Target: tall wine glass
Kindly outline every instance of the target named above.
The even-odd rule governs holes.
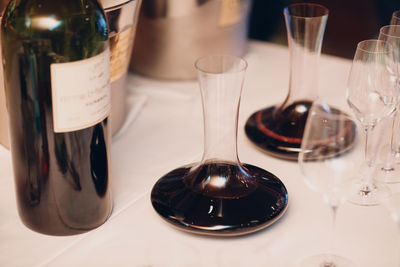
[[[369,146],[369,136],[379,122],[384,118],[392,114],[395,109],[398,93],[396,89],[394,73],[393,69],[395,66],[393,58],[394,56],[392,49],[384,41],[371,39],[358,43],[348,80],[347,87],[347,102],[362,126],[362,129],[365,134],[365,165],[362,172],[358,193],[350,199],[354,204],[363,205],[378,205],[381,197],[389,193],[387,187],[383,185],[379,185],[373,177],[375,153],[370,153]]]
[[[399,116],[399,103],[398,103],[395,111],[391,118],[392,127],[390,145],[390,154],[385,161],[381,169],[384,173],[384,181],[390,183],[395,183],[400,182],[400,166],[396,166],[395,159],[400,157],[400,150],[398,132]],[[392,69],[394,73],[393,74],[397,81],[399,80],[399,75],[398,71],[399,61],[398,63],[399,57],[398,56],[400,52],[400,25],[387,25],[380,28],[379,39],[385,42],[393,51],[394,55],[393,60],[394,67]],[[396,82],[397,90],[400,90],[399,82]]]
[[[360,143],[357,139],[359,138],[354,130],[355,123],[349,115],[333,107],[321,100],[316,100],[313,104],[310,110],[306,124],[299,156],[299,165],[305,181],[308,186],[313,190],[322,194],[323,198],[329,206],[332,213],[332,226],[335,225],[336,212],[341,203],[345,201],[350,192],[349,188],[352,180],[357,177],[356,173],[363,157],[362,149],[360,149]],[[337,266],[344,267],[353,266],[352,262],[344,257],[331,254],[319,254],[307,258],[301,263],[301,267],[316,266],[334,267]],[[333,240],[334,235],[332,230],[331,244]]]

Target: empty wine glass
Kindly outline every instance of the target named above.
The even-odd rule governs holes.
[[[350,199],[354,204],[365,205],[374,205],[378,204],[381,197],[389,193],[386,186],[378,184],[374,176],[374,155],[377,153],[370,153],[369,146],[369,135],[383,118],[390,116],[395,109],[398,93],[396,89],[394,73],[393,69],[395,66],[393,58],[394,56],[392,49],[384,41],[371,39],[358,43],[348,80],[347,87],[347,102],[362,126],[362,129],[365,134],[365,164],[361,178],[358,193]]]
[[[397,107],[393,115],[390,117],[392,126],[390,145],[390,155],[386,159],[380,169],[384,172],[384,181],[389,183],[393,183],[400,182],[400,166],[396,166],[395,160],[400,157],[400,150],[398,134],[399,112],[399,104]],[[399,64],[398,59],[399,59],[398,55],[400,51],[400,25],[388,25],[380,28],[379,39],[387,43],[393,51],[394,55],[393,59],[396,66]],[[398,68],[394,67],[390,69],[395,72],[393,73],[393,77],[398,80],[399,78]],[[399,84],[397,81],[397,90],[400,90]]]
[[[332,228],[334,228],[337,208],[344,202],[351,191],[351,181],[357,177],[356,173],[363,157],[362,149],[357,141],[358,137],[354,129],[356,124],[348,114],[342,112],[321,100],[316,100],[313,104],[308,115],[299,157],[299,165],[305,181],[308,186],[314,191],[320,192],[332,211]],[[352,262],[344,257],[331,254],[320,254],[309,257],[302,261],[301,266],[316,266],[333,267],[337,266],[344,267],[353,266]],[[333,239],[334,235],[332,230],[331,245],[333,245]],[[352,148],[358,145],[358,149]]]

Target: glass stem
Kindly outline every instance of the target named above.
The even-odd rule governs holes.
[[[390,117],[392,124],[391,134],[390,145],[389,159],[387,160],[385,165],[383,168],[384,171],[393,171],[394,169],[394,157],[396,156],[396,152],[397,148],[396,147],[395,136],[394,132],[396,127],[395,128],[397,110],[395,110],[393,114]]]
[[[364,149],[365,156],[365,160],[368,167],[371,167],[372,165],[372,161],[369,155],[369,139],[370,135],[371,127],[367,127],[364,129],[365,135],[365,151]]]
[[[397,158],[398,159],[400,155],[399,132],[399,107],[397,107],[392,116],[393,116],[392,134],[391,145],[391,154],[392,158],[391,159],[393,167],[397,162]]]
[[[334,248],[335,248],[335,238],[336,220],[337,210],[338,206],[336,205],[331,205],[330,207],[332,216],[331,227],[331,235],[330,239],[329,250],[328,254],[327,261],[324,266],[335,266],[333,260],[332,256]]]
[[[374,127],[375,126],[367,126],[364,128],[365,136],[365,151],[364,149],[365,155],[365,161],[367,166],[367,170],[368,172],[364,175],[363,176],[363,191],[364,189],[366,193],[367,192],[371,191],[374,185],[373,182],[372,175],[373,159],[369,151],[369,144],[370,134]]]

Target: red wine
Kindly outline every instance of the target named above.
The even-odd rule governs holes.
[[[250,116],[245,125],[245,131],[248,138],[258,147],[265,152],[275,157],[290,160],[297,160],[301,147],[302,138],[309,111],[313,102],[309,101],[299,101],[282,108],[272,106],[256,112]],[[344,143],[345,141],[350,148],[355,138],[356,132],[356,127],[353,123],[345,136]],[[335,108],[332,112],[340,113],[341,111]]]
[[[226,236],[247,234],[268,226],[279,219],[284,213],[287,207],[288,198],[287,191],[283,183],[274,175],[260,168],[246,164],[242,166],[222,162],[206,163],[196,167],[191,165],[176,169],[159,179],[153,188],[151,195],[151,201],[155,210],[167,221],[184,230],[196,233]]]
[[[10,127],[11,148],[18,208],[20,216],[24,224],[37,232],[54,235],[67,235],[80,233],[98,226],[106,220],[111,210],[109,179],[110,124],[108,120],[109,92],[109,71],[108,34],[105,16],[97,1],[53,0],[12,0],[8,6],[2,22],[2,38],[6,93]],[[97,120],[93,121],[93,116],[97,116]]]

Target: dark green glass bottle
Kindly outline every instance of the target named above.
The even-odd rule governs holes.
[[[101,225],[109,216],[112,206],[109,183],[111,136],[108,118],[110,110],[109,59],[108,34],[106,18],[102,8],[96,0],[11,0],[5,11],[1,26],[1,33],[7,108],[9,113],[11,148],[18,207],[20,216],[25,225],[35,231],[52,235],[69,235],[84,232]]]

